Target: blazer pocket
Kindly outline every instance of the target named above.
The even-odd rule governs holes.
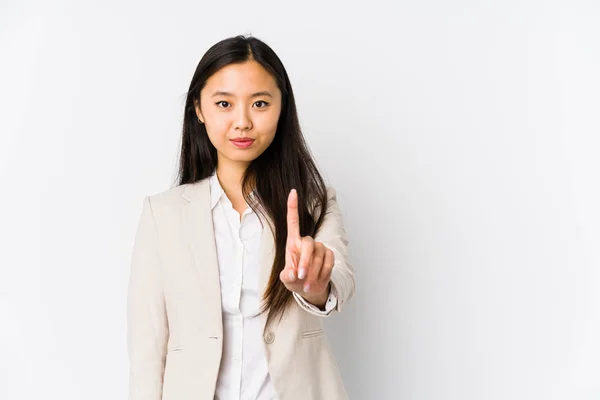
[[[309,338],[321,336],[324,334],[324,330],[322,329],[316,329],[318,330],[314,330],[303,332],[302,334],[302,338]]]

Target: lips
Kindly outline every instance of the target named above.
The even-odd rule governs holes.
[[[248,138],[238,138],[234,139],[231,139],[232,144],[238,148],[241,149],[245,149],[251,147],[254,141],[254,139]]]

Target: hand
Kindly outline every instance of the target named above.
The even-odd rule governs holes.
[[[309,302],[319,307],[323,307],[329,294],[331,274],[334,263],[334,253],[320,242],[316,242],[311,236],[300,237],[297,191],[293,188],[288,197],[287,210],[287,224],[288,228],[285,255],[285,267],[280,274],[280,279],[289,291],[298,293]]]

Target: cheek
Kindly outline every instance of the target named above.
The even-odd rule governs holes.
[[[269,146],[273,141],[275,137],[277,128],[277,124],[272,124],[271,122],[271,124],[263,126],[261,130],[260,140],[261,142],[261,146],[265,148]]]
[[[209,140],[216,149],[221,152],[226,150],[226,137],[222,128],[213,125],[212,125],[206,127]]]
[[[216,142],[223,141],[227,134],[229,125],[221,118],[207,117],[206,121],[207,121],[205,126],[210,140],[214,143]]]
[[[269,137],[274,137],[277,128],[279,117],[279,112],[268,115],[265,115],[260,121],[261,131],[265,132]]]

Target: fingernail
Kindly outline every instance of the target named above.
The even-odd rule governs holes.
[[[298,275],[299,279],[303,279],[305,276],[305,270],[304,268],[300,268],[298,272]]]
[[[295,280],[294,272],[292,271],[289,272],[289,277],[291,280]]]
[[[308,285],[305,285],[303,289],[305,291],[303,292],[308,292],[310,288],[310,284],[306,284]]]

